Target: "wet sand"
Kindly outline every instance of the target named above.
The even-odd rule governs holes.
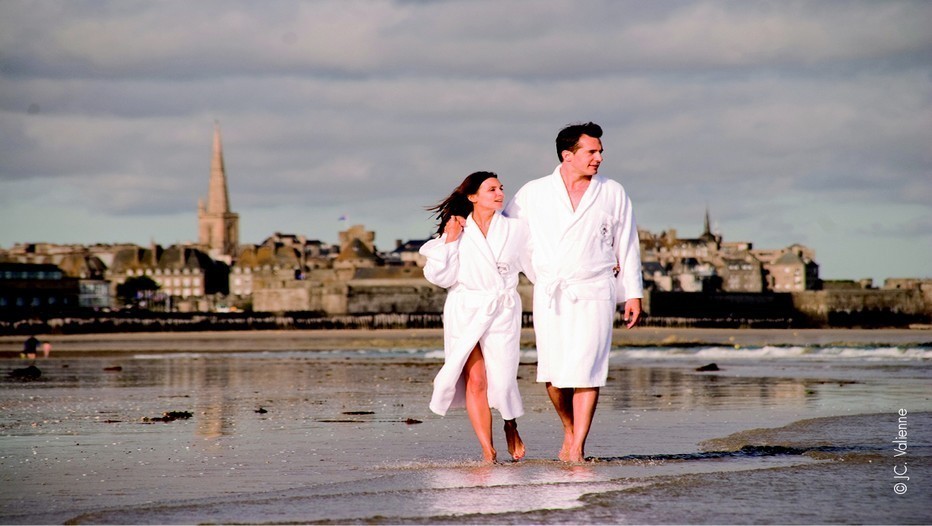
[[[776,358],[719,354],[720,372],[697,373],[707,355],[664,357],[694,345],[745,346],[844,345],[864,348],[908,346],[932,340],[930,331],[852,331],[694,330],[641,328],[617,333],[615,341],[657,350],[646,359],[633,352],[613,358],[608,385],[603,390],[587,453],[593,462],[568,466],[555,459],[562,438],[550,402],[534,378],[533,359],[523,361],[518,378],[527,413],[518,422],[529,451],[525,461],[508,463],[499,419],[496,414],[495,439],[503,463],[484,467],[464,411],[440,417],[426,409],[433,377],[439,367],[440,330],[118,334],[51,337],[53,355],[37,362],[44,372],[39,382],[0,381],[0,524],[86,523],[155,524],[224,523],[520,523],[771,523],[776,522],[929,523],[921,480],[928,480],[930,427],[932,365],[928,357],[878,360],[784,355]],[[890,434],[895,432],[896,411],[910,411],[910,459],[921,476],[902,500],[892,493]],[[798,488],[799,521],[782,501],[770,506],[775,479],[783,488]],[[830,490],[844,480],[849,501],[872,504],[847,508]],[[21,338],[3,337],[0,351],[18,355]],[[152,421],[167,411],[189,411],[192,417],[166,422]],[[793,445],[794,452],[771,454],[764,445]],[[26,364],[15,357],[0,360],[3,370]],[[804,490],[816,480],[826,481],[819,495]],[[728,500],[738,493],[749,509]],[[825,509],[837,515],[811,515]]]
[[[39,335],[41,340],[51,342],[55,353],[179,352],[190,352],[192,348],[198,352],[238,352],[294,350],[299,351],[392,347],[418,349],[442,349],[442,329],[398,329],[391,330],[240,331],[129,333],[66,335]],[[640,327],[632,330],[616,329],[613,338],[614,346],[665,346],[732,345],[748,347],[796,345],[838,346],[893,345],[932,345],[932,330],[924,329],[721,329]],[[24,336],[0,336],[0,356],[12,357],[22,350]],[[522,332],[522,347],[533,348],[535,339],[532,328]]]

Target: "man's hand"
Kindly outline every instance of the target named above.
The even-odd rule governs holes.
[[[640,319],[641,315],[641,298],[634,298],[626,301],[624,305],[624,314],[623,318],[627,323],[626,325],[628,329],[634,327]]]

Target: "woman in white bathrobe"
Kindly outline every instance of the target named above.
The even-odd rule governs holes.
[[[524,413],[516,378],[520,355],[521,301],[516,289],[519,271],[530,272],[527,246],[528,232],[524,222],[502,216],[500,212],[504,203],[504,192],[496,174],[489,172],[477,172],[468,176],[447,199],[431,209],[439,220],[438,237],[426,242],[419,251],[428,259],[423,274],[432,283],[448,290],[443,314],[445,363],[435,378],[430,409],[441,416],[453,407],[465,407],[487,462],[495,462],[496,456],[492,436],[492,408],[497,409],[505,420],[504,429],[509,452],[516,461],[524,457],[525,447],[518,433],[515,419]]]

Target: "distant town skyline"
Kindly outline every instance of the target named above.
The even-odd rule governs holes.
[[[275,232],[293,233],[336,244],[339,232],[357,223],[376,233],[376,246],[390,251],[396,240],[425,239],[435,228],[425,208],[441,199],[472,170],[499,172],[509,196],[528,180],[548,174],[558,162],[552,139],[561,126],[590,119],[605,127],[603,175],[620,181],[632,196],[639,226],[654,233],[673,228],[683,237],[700,235],[707,208],[714,228],[727,241],[751,241],[756,248],[782,248],[798,242],[813,249],[824,280],[932,276],[932,32],[932,3],[917,1],[866,2],[663,2],[511,0],[496,2],[319,1],[260,4],[249,2],[37,2],[6,0],[0,10],[0,247],[26,242],[171,244],[198,241],[197,199],[207,196],[214,121],[222,126],[231,211],[239,214],[240,243],[258,243]]]

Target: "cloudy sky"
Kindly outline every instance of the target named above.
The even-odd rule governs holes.
[[[68,243],[125,242],[169,244],[197,239],[196,199],[206,196],[213,122],[221,124],[232,209],[240,214],[241,242],[258,243],[276,230],[334,243],[349,224],[363,224],[375,231],[378,248],[393,249],[395,240],[426,238],[434,226],[424,208],[443,198],[470,171],[489,170],[499,173],[509,193],[558,164],[552,139],[566,123],[593,120],[605,127],[603,174],[620,180],[632,196],[640,226],[656,232],[674,227],[682,237],[699,236],[707,207],[714,227],[728,241],[751,240],[756,248],[781,248],[799,242],[815,249],[823,279],[932,277],[932,1],[658,2],[526,0],[414,1],[23,1],[0,1],[0,246],[39,241]]]

